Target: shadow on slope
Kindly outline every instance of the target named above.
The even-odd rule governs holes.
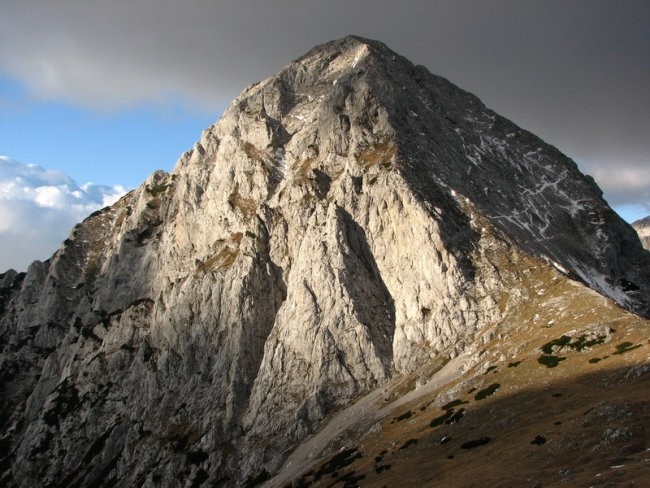
[[[340,451],[289,485],[294,487],[341,486],[415,486],[476,487],[549,486],[624,486],[647,486],[650,481],[648,450],[649,443],[648,420],[650,416],[650,364],[642,362],[633,366],[599,370],[533,387],[516,388],[507,380],[521,364],[498,367],[507,371],[488,370],[481,387],[467,387],[441,406],[432,406],[436,398],[423,398],[409,409],[397,411],[355,444],[342,446]],[[595,362],[581,357],[589,367],[596,368]],[[543,372],[547,368],[540,364],[531,365]]]

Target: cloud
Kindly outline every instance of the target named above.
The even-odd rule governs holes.
[[[69,177],[63,173],[45,169],[33,164],[22,164],[5,156],[0,156],[0,271],[11,268],[23,270],[35,259],[48,259],[70,232],[73,226],[94,211],[113,203],[121,196],[126,193],[126,189],[118,185],[111,187],[89,183],[79,186]]]
[[[3,3],[0,18],[0,70],[23,82],[35,97],[46,100],[62,100],[85,107],[113,111],[144,104],[162,105],[179,103],[211,113],[225,105],[248,84],[268,76],[316,44],[351,33],[382,40],[398,52],[479,96],[486,105],[551,143],[578,162],[582,170],[594,175],[611,203],[647,196],[647,168],[650,163],[650,140],[647,136],[647,119],[650,112],[650,65],[648,61],[650,2],[643,0],[620,2],[595,2],[591,0],[532,2],[465,0],[426,2],[414,0],[333,0],[326,2],[311,0],[224,0],[209,2],[198,0],[141,0],[134,2],[100,2],[25,0]],[[617,177],[615,168],[623,164],[628,177]],[[635,186],[621,186],[625,181]]]
[[[614,207],[636,206],[645,211],[646,215],[650,215],[650,164],[638,164],[618,160],[612,163],[597,163],[593,165],[592,175],[604,191],[604,195],[610,205]]]

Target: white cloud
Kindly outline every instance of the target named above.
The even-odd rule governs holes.
[[[627,162],[612,158],[616,163],[593,162],[586,170],[592,174],[604,193],[605,199],[614,207],[634,206],[645,211],[646,215],[650,214],[650,165],[639,162]]]
[[[0,1],[0,74],[19,81],[35,99],[65,101],[76,105],[110,111],[149,105],[166,106],[178,103],[214,113],[248,84],[270,75],[315,44],[352,33],[385,41],[388,46],[479,96],[491,108],[538,135],[580,163],[583,170],[593,175],[612,206],[632,206],[650,211],[650,179],[648,175],[650,140],[647,136],[647,120],[650,109],[650,65],[647,61],[647,27],[650,17],[650,2],[595,2],[588,0],[565,2],[527,2],[466,0],[450,2],[403,1],[398,4],[386,0],[364,1],[332,0],[328,2],[279,0],[267,1],[142,0],[135,2],[96,2],[32,0]],[[43,189],[38,201],[55,205],[74,194]],[[17,111],[21,106],[0,93],[0,110]],[[367,12],[371,3],[374,15],[371,22]]]
[[[111,187],[87,183],[81,186],[64,173],[45,169],[33,164],[23,164],[4,156],[0,156],[0,272],[10,268],[23,270],[35,259],[48,259],[67,236],[73,226],[95,210],[114,203],[119,197],[126,193],[126,189],[118,185]]]

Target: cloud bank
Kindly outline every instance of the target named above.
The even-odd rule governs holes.
[[[111,112],[143,104],[183,104],[209,112],[229,102],[245,85],[270,75],[314,45],[352,33],[384,41],[391,48],[479,96],[491,108],[554,145],[578,162],[581,169],[595,177],[610,204],[647,206],[650,189],[650,139],[647,134],[650,105],[650,3],[646,0],[609,1],[577,0],[550,0],[542,2],[514,2],[510,0],[443,0],[432,2],[413,0],[333,0],[326,2],[314,0],[221,0],[217,2],[161,0],[140,0],[135,2],[57,1],[36,0],[0,1],[0,70],[25,84],[35,98],[62,101]]]
[[[646,215],[650,215],[650,162],[643,164],[630,164],[612,157],[612,162],[608,164],[594,165],[594,171],[592,175],[603,191],[605,198],[612,207],[624,207],[629,206],[636,207]]]
[[[73,226],[94,211],[113,203],[127,191],[119,185],[111,187],[87,183],[80,186],[64,173],[45,169],[33,164],[23,164],[4,156],[0,156],[0,272],[10,268],[25,270],[34,259],[44,260],[50,257],[60,244],[69,234]]]

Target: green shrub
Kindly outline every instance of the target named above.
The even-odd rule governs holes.
[[[561,348],[569,344],[572,339],[568,336],[564,335],[559,338],[553,340],[547,343],[541,347],[542,351],[549,355],[553,353],[553,347],[557,346]]]
[[[634,345],[633,343],[629,342],[623,342],[623,343],[616,345],[616,351],[612,354],[617,355],[621,355],[628,352],[638,348],[642,346],[640,344]]]
[[[475,400],[479,401],[484,399],[494,394],[500,388],[500,384],[499,383],[496,383],[492,384],[488,387],[478,392],[475,396]]]
[[[538,362],[543,365],[547,366],[549,368],[553,368],[559,365],[560,362],[565,360],[566,358],[565,357],[561,357],[550,355],[543,355],[538,358]]]
[[[456,399],[441,407],[443,411],[444,410],[448,410],[460,405],[467,404],[468,402],[460,399]]]
[[[154,197],[155,197],[166,191],[171,185],[172,184],[161,184],[159,185],[146,185],[145,190],[148,193]]]

